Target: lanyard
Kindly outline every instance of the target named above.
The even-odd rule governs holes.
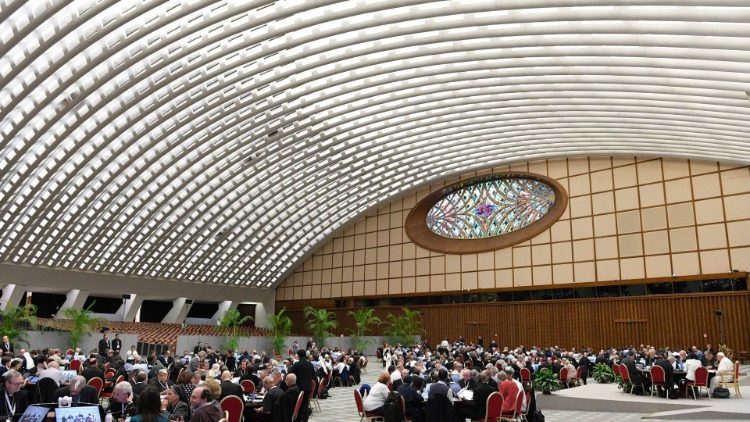
[[[11,403],[10,397],[6,391],[5,396],[5,398],[7,406],[8,412],[8,416],[11,417],[15,415],[15,411],[16,407],[15,403]]]

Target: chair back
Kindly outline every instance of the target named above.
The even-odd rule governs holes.
[[[697,367],[695,373],[695,380],[693,384],[695,386],[707,386],[708,376],[708,372],[707,368],[703,367]]]
[[[484,421],[494,421],[499,419],[501,415],[503,398],[499,392],[493,392],[488,396],[486,404],[486,410],[485,414]]]
[[[403,396],[399,395],[399,399],[401,408],[401,414],[405,419],[406,415],[405,400]]]
[[[52,402],[54,396],[54,392],[58,389],[57,383],[51,378],[43,378],[38,380],[37,385],[39,396],[40,403],[48,403]]]
[[[81,365],[81,361],[76,359],[74,359],[70,361],[69,368],[71,370],[80,371]]]
[[[619,376],[621,377],[620,369],[619,364],[613,364],[612,367],[613,372],[616,377]]]
[[[631,380],[628,368],[624,364],[620,364],[620,374],[624,381],[629,383],[632,381]]]
[[[317,386],[317,379],[313,378],[310,383],[310,398],[313,399],[317,398],[318,389]]]
[[[74,352],[75,351],[71,348],[70,348],[66,350],[65,355],[73,356]]]
[[[576,373],[576,377],[577,379],[581,379],[583,374],[583,370],[584,368],[582,365],[578,367]]]
[[[527,420],[527,415],[531,406],[531,405],[533,390],[529,390],[524,392],[524,394],[526,401],[526,409],[522,409],[520,413],[521,417],[522,415],[522,420]],[[523,406],[523,403],[521,403],[521,406]]]
[[[98,397],[103,387],[104,383],[102,379],[98,377],[94,377],[89,380],[87,384],[97,389],[97,396]]]
[[[238,397],[234,395],[229,395],[220,400],[220,406],[223,411],[228,412],[228,422],[241,422],[244,408],[244,404],[243,400]]]
[[[394,390],[393,383],[394,382],[389,381],[387,385],[387,386],[389,390],[389,391],[393,391]]]
[[[531,378],[531,372],[528,368],[524,367],[525,368],[521,368],[520,373],[520,377],[521,375],[522,382],[530,382]]]
[[[125,379],[124,375],[119,375],[113,385],[114,386],[115,386],[119,383],[125,380]]]
[[[116,371],[112,368],[110,368],[106,370],[105,375],[104,375],[106,379],[110,379],[115,377]]]
[[[661,366],[655,365],[650,369],[651,378],[654,385],[661,385],[665,383],[665,372],[664,370]]]
[[[255,391],[255,385],[252,380],[246,379],[247,380],[243,380],[239,383],[245,393],[249,394],[253,394]]]
[[[325,388],[325,385],[322,378],[318,381],[317,390],[315,397],[317,398],[321,398],[320,397]]]
[[[292,417],[292,421],[295,422],[297,421],[303,401],[304,396],[304,392],[300,392],[297,399]]]
[[[361,417],[364,417],[365,413],[364,414],[363,401],[362,396],[359,391],[355,389],[354,392],[354,396],[356,407],[358,412]]]
[[[733,373],[734,377],[733,380],[734,382],[738,382],[739,381],[740,365],[740,361],[735,361],[734,365],[734,369]]]

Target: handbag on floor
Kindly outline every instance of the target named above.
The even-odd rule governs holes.
[[[713,392],[713,397],[716,398],[728,398],[730,397],[730,393],[728,389],[723,387],[716,387]]]

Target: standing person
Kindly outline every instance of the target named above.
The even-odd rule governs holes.
[[[115,353],[119,353],[122,347],[122,341],[119,337],[119,334],[115,334],[114,338],[111,342],[112,349]]]
[[[98,344],[98,352],[100,356],[105,357],[107,356],[107,352],[111,347],[111,345],[106,333],[104,333]]]
[[[2,352],[2,354],[9,353],[7,352],[13,353],[14,351],[13,345],[10,343],[9,338],[6,334],[2,338],[2,344],[0,345],[0,349]]]
[[[290,373],[295,374],[296,376],[296,383],[300,390],[305,393],[301,409],[301,422],[307,422],[309,417],[309,402],[311,394],[311,384],[315,374],[314,368],[311,362],[307,360],[306,350],[299,350],[298,353],[299,360],[293,364]]]

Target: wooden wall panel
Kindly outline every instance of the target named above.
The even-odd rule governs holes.
[[[592,347],[596,349],[613,346],[618,347],[643,344],[680,348],[695,345],[703,347],[706,343],[719,344],[719,329],[714,310],[722,309],[724,313],[723,321],[724,339],[728,346],[737,351],[750,350],[750,332],[746,329],[750,321],[750,292],[733,293],[639,297],[589,300],[572,300],[505,303],[486,303],[416,306],[412,308],[422,312],[426,338],[434,344],[446,336],[451,340],[460,336],[473,340],[481,334],[487,343],[495,336],[500,345],[514,346],[521,344],[528,346]],[[353,327],[352,319],[346,313],[354,308],[334,309],[340,326],[335,334],[348,333]],[[288,312],[294,323],[294,333],[306,335],[302,311],[289,305]],[[400,313],[399,307],[380,307],[375,309],[378,316],[384,320],[388,313]],[[285,302],[277,302],[277,309],[284,307]],[[382,334],[382,329],[376,329],[374,334]]]

